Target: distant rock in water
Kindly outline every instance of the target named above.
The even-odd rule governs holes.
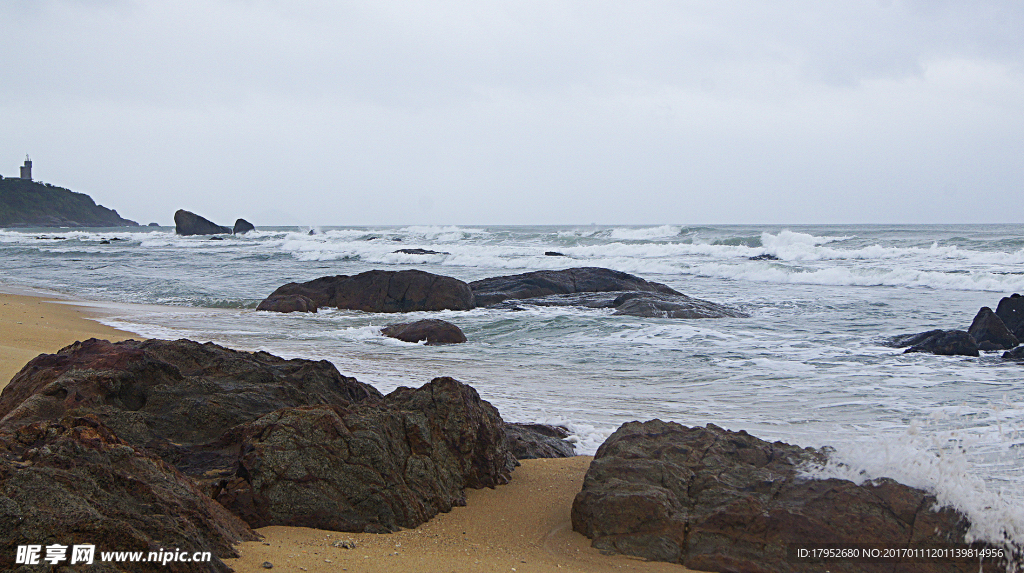
[[[1020,341],[1013,335],[997,314],[988,307],[982,307],[974,319],[968,331],[977,343],[980,350],[986,351],[997,350],[1006,350],[1016,347]]]
[[[386,313],[443,310],[471,310],[474,306],[473,294],[468,284],[458,279],[417,270],[392,271],[372,270],[352,276],[342,275],[322,277],[303,283],[290,283],[277,288],[270,296],[298,294],[308,297],[319,307],[325,307]]]
[[[152,222],[147,225],[150,227],[157,227],[161,226],[159,224],[155,222]]]
[[[185,210],[180,209],[174,213],[175,231],[177,235],[187,236],[198,235],[229,234],[233,231],[230,228],[218,225],[205,218]]]
[[[466,336],[458,326],[446,321],[435,319],[426,319],[409,323],[391,324],[381,329],[382,335],[411,343],[416,343],[424,341],[429,345],[450,344],[462,343],[467,341]]]
[[[0,227],[14,228],[19,227],[139,227],[138,223],[120,217],[116,211],[96,204],[88,195],[71,191],[67,189],[21,178],[2,178],[0,182]]]
[[[450,252],[440,252],[426,249],[418,248],[407,248],[403,249],[400,249],[392,252],[397,253],[413,255],[450,255]]]
[[[243,234],[255,230],[255,226],[251,223],[241,218],[236,220],[232,230],[232,234]]]
[[[544,252],[545,256],[558,256],[563,257],[568,256],[563,253],[555,251],[546,251],[548,252]]]
[[[776,261],[780,260],[778,256],[768,253],[763,254],[749,257],[749,260],[756,261]]]
[[[906,568],[895,562],[873,564],[859,561],[799,559],[792,552],[795,547],[954,547],[979,549],[985,546],[963,542],[970,524],[964,516],[949,508],[939,508],[935,496],[887,478],[871,480],[859,485],[849,480],[806,478],[801,469],[826,463],[826,452],[778,442],[770,443],[743,432],[728,431],[714,425],[691,428],[667,421],[626,422],[599,448],[587,472],[581,492],[574,499],[571,514],[573,529],[592,539],[594,548],[652,560],[676,563],[698,571],[818,573],[828,570],[837,573],[876,571],[913,571],[919,573],[966,573],[979,571],[980,559],[919,561]],[[997,571],[1001,558],[984,561],[984,571]]]
[[[670,294],[646,291],[612,291],[610,292],[589,292],[551,295],[540,297],[521,299],[508,299],[490,307],[495,309],[522,310],[524,306],[556,307],[571,306],[575,307],[599,309],[615,309],[614,315],[622,315],[649,318],[675,318],[688,319],[711,318],[746,318],[750,316],[735,308],[681,294]]]
[[[522,299],[540,297],[550,295],[592,292],[627,291],[645,291],[679,295],[680,293],[663,284],[652,282],[630,274],[609,269],[594,267],[583,267],[556,271],[543,270],[516,275],[495,277],[471,282],[470,286],[473,291],[477,306],[488,306],[510,299]]]
[[[939,355],[947,355],[980,356],[978,344],[968,332],[960,330],[945,330],[937,329],[921,333],[895,336],[889,340],[889,345],[898,348],[907,348],[903,353],[931,353]]]

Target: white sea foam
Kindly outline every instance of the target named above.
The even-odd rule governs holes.
[[[678,236],[682,227],[671,225],[663,225],[658,227],[638,228],[618,228],[612,229],[609,233],[610,238],[617,240],[647,240]]]
[[[976,465],[969,460],[968,452],[984,441],[968,430],[922,431],[921,425],[913,424],[902,434],[881,439],[872,439],[869,444],[839,444],[825,466],[806,468],[808,477],[845,479],[859,483],[884,477],[934,493],[939,505],[955,508],[969,518],[971,525],[966,542],[977,540],[995,544],[1010,543],[1019,547],[1024,545],[1024,496],[1017,487],[1009,491],[996,491],[977,474]]]

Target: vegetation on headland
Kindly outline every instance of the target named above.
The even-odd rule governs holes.
[[[2,178],[0,182],[0,227],[99,227],[138,226],[137,222],[121,218],[116,211],[96,204],[88,195],[48,184],[19,178]]]

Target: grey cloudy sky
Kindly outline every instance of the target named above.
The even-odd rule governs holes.
[[[226,225],[239,216],[260,224],[543,224],[1024,222],[1018,203],[1024,175],[1024,2],[1010,1],[879,0],[729,1],[315,1],[209,0],[198,2],[107,0],[38,0],[1,3],[0,174],[14,176],[26,153],[33,156],[35,178],[89,194],[128,218],[169,224],[176,208],[190,209]]]

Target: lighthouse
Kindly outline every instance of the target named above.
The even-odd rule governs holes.
[[[32,162],[26,154],[26,159],[23,166],[20,169],[20,178],[26,180],[32,180],[31,170],[32,168]]]

